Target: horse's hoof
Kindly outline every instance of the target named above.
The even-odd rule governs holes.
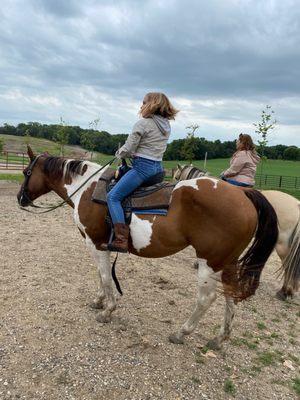
[[[91,302],[89,305],[90,308],[93,309],[102,309],[104,308],[103,303],[95,302]]]
[[[111,322],[111,320],[110,316],[105,315],[101,314],[99,314],[98,316],[97,314],[96,320],[101,323],[107,323]]]
[[[176,334],[172,334],[170,335],[169,336],[169,341],[174,344],[183,344],[184,342],[183,338],[179,338]]]
[[[221,344],[216,339],[212,339],[207,342],[206,347],[207,347],[212,350],[221,350]]]

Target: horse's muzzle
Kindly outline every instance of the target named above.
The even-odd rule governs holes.
[[[25,192],[21,189],[17,195],[18,204],[22,207],[26,207],[30,205],[31,201],[28,197],[28,196],[25,195]]]

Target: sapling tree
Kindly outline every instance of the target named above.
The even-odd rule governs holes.
[[[196,124],[193,124],[185,128],[188,130],[187,135],[185,141],[181,150],[181,154],[184,159],[188,161],[190,165],[191,165],[194,158],[195,157],[196,147],[197,144],[195,138],[195,134],[196,130],[200,127]]]
[[[262,109],[260,122],[252,124],[256,127],[255,133],[259,135],[258,144],[258,150],[260,154],[261,158],[260,169],[260,173],[262,176],[264,164],[266,160],[265,151],[267,145],[269,141],[269,136],[272,130],[274,129],[277,122],[274,116],[275,113],[270,105],[266,105],[265,109]]]

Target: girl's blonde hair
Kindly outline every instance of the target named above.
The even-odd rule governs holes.
[[[147,118],[154,114],[159,115],[168,119],[174,119],[179,110],[175,109],[166,95],[162,93],[151,92],[146,94],[143,104],[141,108],[140,113],[142,117]]]

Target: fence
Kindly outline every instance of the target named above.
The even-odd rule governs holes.
[[[262,187],[266,187],[282,189],[296,190],[300,190],[300,177],[287,176],[275,175],[262,175],[258,174],[255,179],[256,181],[256,186],[260,188]]]
[[[27,154],[26,153],[16,152],[12,152],[2,151],[4,152],[0,152],[0,169],[9,170],[23,170],[26,166],[28,163],[29,159]]]

